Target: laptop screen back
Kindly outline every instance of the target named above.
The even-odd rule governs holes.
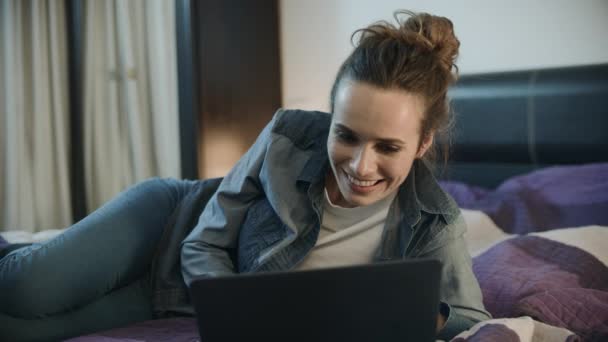
[[[439,261],[426,259],[412,259],[405,261],[395,261],[346,267],[289,272],[263,273],[199,279],[194,281],[190,289],[197,316],[201,340],[210,342],[252,340],[281,341],[434,341],[439,302],[439,288],[441,265]]]

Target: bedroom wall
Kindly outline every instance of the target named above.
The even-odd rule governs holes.
[[[381,19],[391,20],[394,9],[403,8],[446,16],[453,21],[461,44],[461,52],[458,65],[462,74],[593,64],[608,63],[608,47],[606,35],[608,31],[608,0],[573,1],[569,0],[513,0],[509,1],[491,0],[463,0],[456,3],[449,0],[307,0],[280,0],[280,11],[282,76],[282,99],[284,107],[327,110],[327,99],[332,82],[339,65],[352,49],[349,39],[352,31]]]

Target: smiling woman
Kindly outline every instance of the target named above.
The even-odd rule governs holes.
[[[202,213],[196,226],[182,244],[182,272],[187,285],[197,277],[224,275],[245,271],[299,270],[324,267],[349,265],[415,257],[437,258],[444,264],[441,286],[441,309],[436,321],[440,338],[449,338],[490,316],[483,307],[480,289],[471,269],[471,262],[463,238],[465,228],[459,209],[451,198],[441,190],[423,158],[428,158],[436,135],[448,132],[451,120],[447,95],[448,88],[456,79],[454,62],[458,53],[459,42],[454,33],[451,21],[442,17],[403,11],[396,13],[397,26],[382,21],[361,30],[357,46],[338,71],[331,93],[332,114],[285,110],[279,111],[252,147],[224,179]],[[273,225],[272,233],[255,235],[249,232],[267,230]],[[229,253],[235,249],[239,259],[235,264]],[[252,208],[267,208],[263,213]],[[240,240],[245,231],[249,238]],[[258,217],[268,217],[262,223]]]

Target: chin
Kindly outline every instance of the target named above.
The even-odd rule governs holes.
[[[351,206],[366,206],[374,203],[381,199],[383,197],[375,196],[351,196],[347,199],[347,203]]]
[[[371,193],[365,194],[359,194],[355,193],[348,188],[343,191],[341,189],[343,204],[337,204],[346,207],[351,207],[366,206],[374,203],[386,197],[390,193],[384,189],[381,191],[375,191]]]

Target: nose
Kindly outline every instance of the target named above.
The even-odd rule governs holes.
[[[357,176],[363,178],[372,174],[373,174],[375,167],[376,167],[375,154],[372,148],[364,145],[357,148],[350,163],[351,170],[355,172]]]

